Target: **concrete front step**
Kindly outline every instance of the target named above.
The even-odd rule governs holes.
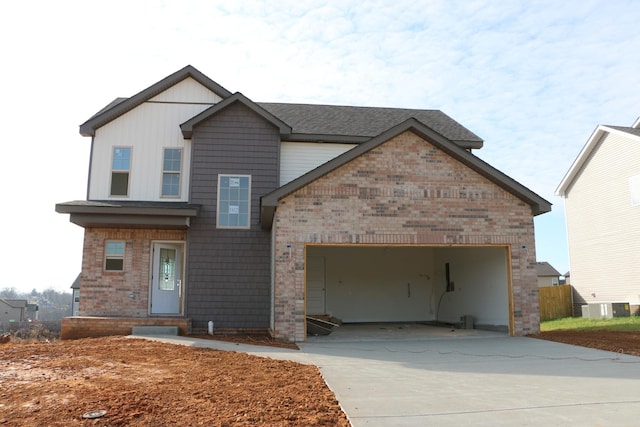
[[[178,326],[132,326],[132,335],[144,336],[147,335],[167,335],[178,336]]]

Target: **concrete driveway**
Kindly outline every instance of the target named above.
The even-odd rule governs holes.
[[[318,366],[328,385],[333,391],[354,427],[367,426],[606,426],[636,426],[640,424],[640,358],[540,340],[476,330],[460,330],[412,324],[343,325],[327,336],[309,337],[307,342],[299,344],[301,351],[230,343],[221,341],[194,339],[189,337],[149,336],[145,338],[185,345],[246,352],[254,355],[294,361]]]
[[[475,330],[455,330],[410,324],[406,325],[343,325],[328,336],[310,337],[307,342],[300,345],[301,349],[320,370],[354,426],[637,426],[640,422],[640,358],[540,340]]]

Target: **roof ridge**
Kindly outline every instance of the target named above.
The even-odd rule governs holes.
[[[321,104],[312,103],[288,102],[272,102],[261,101],[255,103],[262,106],[263,104],[274,105],[307,106],[321,107],[342,108],[370,109],[400,110],[405,111],[424,111],[439,112],[446,115],[442,110],[430,108],[429,109],[398,107],[367,106],[361,105],[330,104],[320,103]]]

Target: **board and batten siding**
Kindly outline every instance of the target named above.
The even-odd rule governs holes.
[[[280,177],[280,184],[281,186],[297,178],[340,155],[356,146],[356,144],[316,143],[290,142],[281,142],[280,161],[281,166]]]
[[[571,268],[571,283],[583,300],[575,303],[594,302],[627,302],[640,305],[640,206],[632,204],[630,178],[640,173],[640,142],[626,137],[618,133],[607,133],[597,145],[567,191],[565,201]]]
[[[190,141],[184,139],[179,125],[214,104],[220,101],[220,97],[190,78],[179,83],[98,129],[94,137],[92,152],[88,199],[93,200],[178,201],[188,201],[191,147]],[[161,198],[163,148],[183,148],[180,197]],[[111,164],[114,147],[131,147],[131,164],[129,180],[129,193],[127,197],[110,197]]]
[[[216,328],[256,328],[267,329],[270,324],[271,290],[270,232],[262,230],[260,220],[260,197],[278,188],[278,146],[280,142],[279,130],[239,102],[229,106],[195,128],[192,136],[193,152],[191,202],[202,206],[199,215],[191,221],[189,237],[186,296],[186,315],[193,320],[193,328],[205,328],[209,320],[213,321]],[[216,229],[218,174],[251,175],[251,208],[250,229]]]

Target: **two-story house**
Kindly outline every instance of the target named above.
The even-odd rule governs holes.
[[[92,140],[87,200],[57,204],[55,209],[85,230],[82,270],[79,281],[79,316],[63,321],[63,336],[72,337],[113,333],[123,326],[175,324],[183,331],[205,329],[211,320],[217,329],[269,330],[273,336],[294,342],[306,339],[306,314],[330,314],[347,322],[458,322],[461,316],[473,316],[476,326],[502,330],[518,336],[539,331],[533,216],[550,211],[550,203],[472,154],[484,144],[480,138],[439,110],[425,110],[253,102],[240,93],[232,93],[189,65],[129,98],[118,98],[80,126],[80,133]]]
[[[564,198],[571,271],[571,284],[574,290],[574,314],[581,315],[581,306],[591,303],[623,303],[631,305],[631,313],[639,314],[640,308],[640,118],[631,127],[598,125],[569,169],[557,189],[556,194]]]

